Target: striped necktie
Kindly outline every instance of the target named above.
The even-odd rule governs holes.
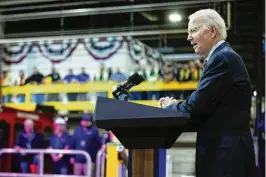
[[[204,70],[207,64],[207,60],[205,60],[203,64],[202,71]]]
[[[205,60],[201,69],[201,72],[200,77],[201,77],[207,65],[207,60]]]

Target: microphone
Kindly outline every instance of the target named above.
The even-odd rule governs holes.
[[[123,94],[129,95],[126,93],[134,86],[138,85],[145,80],[143,76],[137,73],[135,73],[129,77],[128,78],[122,85],[118,85],[116,89],[111,93],[113,94],[115,98],[119,99],[119,97]]]
[[[139,73],[135,73],[129,77],[124,83],[125,84],[119,85],[118,85],[117,89],[122,89],[129,90],[134,86],[139,85],[142,81],[143,83],[144,79],[143,76],[138,74]]]

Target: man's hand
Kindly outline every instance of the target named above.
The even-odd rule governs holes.
[[[52,157],[54,162],[57,162],[63,157],[59,155],[55,155],[53,156]]]
[[[161,98],[160,99],[158,105],[159,108],[164,108],[172,104],[177,103],[177,100],[172,97],[163,97]]]
[[[75,160],[72,156],[70,159],[70,163],[73,164],[75,163]]]
[[[16,146],[14,147],[17,152],[19,152],[21,148],[18,146]]]
[[[14,149],[19,153],[24,156],[25,155],[27,154],[25,153],[21,153],[21,149],[22,150],[24,149],[18,146],[15,146]]]

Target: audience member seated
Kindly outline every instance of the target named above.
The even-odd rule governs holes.
[[[24,121],[24,132],[17,135],[15,142],[15,148],[18,152],[22,149],[42,149],[46,148],[45,145],[44,136],[34,131],[34,123],[32,120],[28,119]],[[22,173],[35,173],[39,171],[39,156],[36,154],[20,154],[20,168]]]
[[[77,82],[77,78],[76,77],[73,73],[73,70],[71,69],[68,70],[68,76],[67,74],[64,78],[64,82],[67,83],[73,83]]]
[[[81,73],[80,74],[76,76],[77,81],[80,83],[85,83],[89,81],[90,81],[90,77],[88,73],[87,75],[85,68],[81,68]]]
[[[111,80],[117,82],[124,82],[127,78],[127,76],[123,73],[121,71],[118,67],[116,73],[112,74],[111,76]]]

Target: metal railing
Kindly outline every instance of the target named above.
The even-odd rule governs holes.
[[[1,149],[0,152],[0,156],[3,154],[7,153],[11,153],[13,154],[17,153],[30,154],[39,154],[39,174],[30,174],[16,173],[0,172],[0,176],[3,177],[81,177],[83,176],[69,175],[62,175],[48,174],[44,174],[44,154],[72,154],[70,155],[76,154],[74,155],[79,154],[84,155],[87,161],[88,168],[88,172],[87,176],[90,177],[91,177],[91,158],[89,154],[85,151],[79,150],[73,150],[45,149],[22,149],[18,150],[10,148],[5,148],[7,149]]]
[[[95,177],[105,177],[105,170],[106,166],[105,165],[107,156],[106,151],[107,151],[106,147],[98,151],[96,160],[95,171]],[[126,166],[123,163],[118,165],[118,176],[116,177],[126,177],[127,175],[127,170]],[[118,146],[117,150],[120,151],[118,150],[122,147],[120,146]]]
[[[106,153],[106,148],[102,148],[104,149],[100,149],[97,154],[96,160],[95,171],[95,177],[104,177],[105,175],[105,169]]]

